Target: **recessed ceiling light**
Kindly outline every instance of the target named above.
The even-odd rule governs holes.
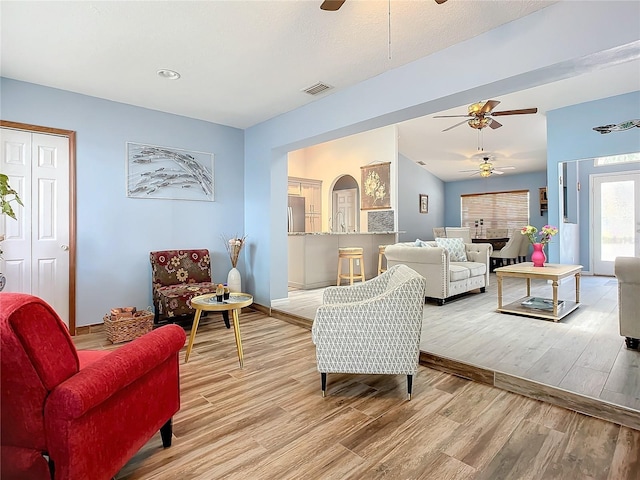
[[[176,80],[180,78],[180,74],[178,72],[168,69],[161,69],[157,71],[157,73],[160,77],[172,80]]]

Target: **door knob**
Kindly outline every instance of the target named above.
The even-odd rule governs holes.
[[[69,246],[67,245],[61,245],[60,247],[63,251],[67,251],[69,250]]]

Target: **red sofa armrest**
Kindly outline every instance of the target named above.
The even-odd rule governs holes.
[[[80,417],[90,409],[104,401],[116,392],[130,384],[159,365],[172,355],[176,355],[184,345],[186,337],[183,329],[176,325],[166,325],[140,337],[87,366],[59,385],[50,393],[45,406],[45,415],[51,415],[61,419],[75,419]]]
[[[4,480],[51,480],[51,476],[47,460],[43,457],[41,452],[27,448],[5,445],[0,446],[0,456],[1,460],[0,477]]]

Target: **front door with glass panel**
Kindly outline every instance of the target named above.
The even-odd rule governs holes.
[[[614,261],[617,256],[640,256],[640,171],[634,171],[621,174],[592,176],[593,194],[592,217],[592,259],[593,273],[597,275],[614,275]]]

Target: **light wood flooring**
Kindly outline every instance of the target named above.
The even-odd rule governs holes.
[[[232,330],[225,329],[220,315],[210,315],[201,321],[190,361],[184,365],[184,347],[181,353],[181,409],[174,417],[173,445],[165,450],[157,433],[116,476],[117,480],[214,479],[433,479],[468,480],[579,479],[640,480],[640,431],[611,423],[422,366],[414,380],[414,398],[407,402],[405,376],[329,375],[327,398],[322,398],[310,331],[257,312],[247,311],[240,318],[245,357],[243,370],[239,368]],[[116,348],[106,341],[104,332],[98,331],[73,338],[78,348]]]
[[[471,366],[507,374],[510,382],[519,379],[528,380],[519,391],[517,386],[513,390],[529,394],[533,385],[540,384],[541,398],[548,394],[541,386],[547,386],[588,399],[596,399],[605,409],[611,405],[623,407],[627,419],[630,410],[631,422],[624,422],[637,428],[640,423],[640,352],[626,349],[618,330],[617,281],[610,277],[581,276],[581,307],[557,323],[529,317],[497,313],[497,281],[492,273],[490,284],[485,293],[472,293],[447,302],[442,307],[430,302],[425,303],[423,327],[420,347],[425,360],[434,359],[440,362],[449,359]],[[308,291],[290,290],[288,298],[274,301],[272,305],[273,309],[313,320],[317,307],[322,303],[322,289]],[[525,279],[503,278],[503,297],[505,305],[526,295]],[[532,281],[532,296],[551,297],[551,285],[543,281]],[[559,286],[559,297],[574,301],[574,280],[570,278]],[[618,419],[614,416],[603,415],[604,418]],[[569,395],[569,403],[575,399]]]

